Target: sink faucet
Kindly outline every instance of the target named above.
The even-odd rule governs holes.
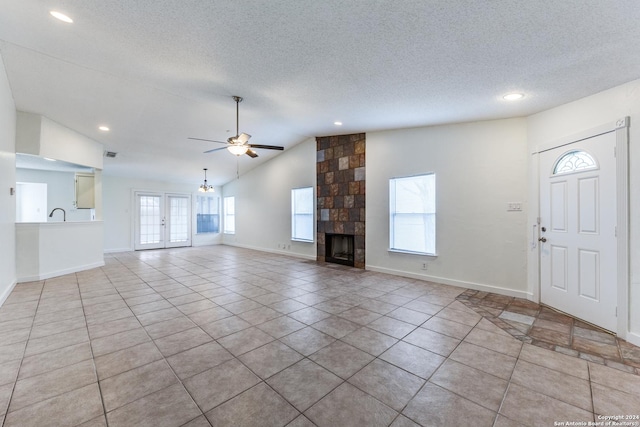
[[[57,210],[61,210],[63,213],[63,221],[67,222],[66,221],[66,211],[64,209],[60,208],[54,208],[49,215],[49,217],[52,217],[54,212]]]

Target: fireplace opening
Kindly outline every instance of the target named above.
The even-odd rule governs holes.
[[[354,266],[354,235],[336,234],[326,234],[326,246],[325,261],[328,262],[346,265],[350,266]]]

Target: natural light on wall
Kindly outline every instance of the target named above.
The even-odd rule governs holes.
[[[390,179],[390,250],[432,255],[436,255],[436,186],[435,173],[423,175]]]
[[[314,197],[313,191],[313,187],[292,189],[291,193],[292,213],[292,240],[309,241],[314,241],[314,205],[313,201]]]
[[[235,197],[224,197],[224,234],[235,234]]]

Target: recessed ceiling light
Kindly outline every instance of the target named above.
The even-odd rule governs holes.
[[[511,93],[503,96],[503,99],[510,101],[519,100],[523,98],[524,98],[524,94],[520,93]]]
[[[54,11],[50,11],[50,14],[57,19],[66,23],[73,23],[73,19],[72,19],[68,16],[60,12]]]
[[[104,126],[99,126],[98,128],[99,130],[104,132],[108,132],[110,129],[109,127],[102,125]]]
[[[339,121],[335,121],[334,124],[334,125],[338,126],[342,126],[343,123]]]

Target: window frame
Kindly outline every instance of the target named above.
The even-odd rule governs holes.
[[[223,226],[223,233],[226,234],[232,235],[236,234],[235,219],[236,216],[235,211],[235,196],[227,196],[223,198],[223,213],[224,217]],[[228,201],[231,201],[233,213],[229,214],[228,211]],[[229,224],[233,224],[233,228],[229,229]],[[228,221],[229,217],[231,217],[231,221]]]
[[[291,189],[291,240],[295,241],[311,243],[315,242],[315,206],[314,201],[315,197],[314,186],[307,186],[305,187],[300,187]],[[309,214],[303,213],[296,213],[296,206],[294,193],[301,190],[311,190],[311,208]],[[296,220],[295,222],[296,215],[311,215],[311,239],[305,239],[300,237],[296,237]]]
[[[437,181],[435,172],[427,172],[427,173],[389,178],[389,246],[388,251],[392,252],[412,254],[426,256],[437,257]],[[396,191],[395,183],[400,180],[415,178],[420,178],[422,177],[432,177],[433,181],[433,199],[425,202],[433,206],[433,212],[405,212],[405,214],[412,214],[433,215],[433,228],[432,232],[433,240],[433,252],[427,251],[418,251],[400,247],[396,247],[395,236],[396,232],[394,226],[395,218],[398,213],[395,191]],[[428,225],[423,223],[425,227]]]

